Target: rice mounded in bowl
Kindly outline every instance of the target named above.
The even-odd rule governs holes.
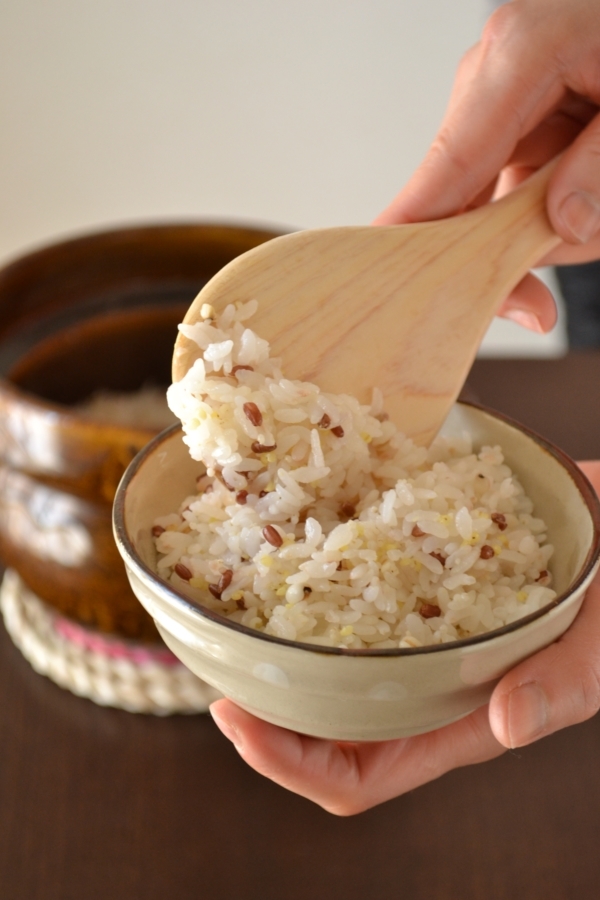
[[[158,573],[196,601],[241,624],[281,638],[337,647],[390,649],[434,645],[488,632],[542,608],[556,596],[549,586],[552,546],[547,541],[545,522],[534,516],[532,504],[497,446],[474,449],[468,433],[458,439],[436,438],[429,449],[415,445],[388,420],[377,390],[369,407],[346,395],[327,394],[311,383],[285,379],[278,360],[270,358],[268,343],[246,326],[256,308],[256,302],[227,307],[219,317],[206,305],[201,323],[179,326],[184,335],[196,343],[202,354],[182,380],[168,388],[168,405],[181,420],[190,455],[200,463],[196,494],[185,499],[178,512],[159,518],[152,528],[158,554]]]

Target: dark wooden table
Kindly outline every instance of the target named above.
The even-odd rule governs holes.
[[[485,765],[454,771],[441,779],[357,817],[340,820],[263,779],[246,767],[207,716],[153,719],[101,708],[67,693],[32,671],[2,630],[0,637],[0,897],[12,900],[159,900],[305,900],[403,897],[407,900],[596,900],[600,893],[600,717]],[[550,361],[477,361],[469,383],[481,401],[518,417],[579,458],[600,456],[600,353]]]

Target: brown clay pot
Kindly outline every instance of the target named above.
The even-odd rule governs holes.
[[[153,622],[131,592],[111,534],[111,508],[115,489],[126,466],[154,434],[154,430],[90,421],[71,408],[100,388],[131,392],[149,382],[166,387],[170,379],[170,363],[177,324],[200,287],[229,260],[276,235],[274,231],[214,225],[169,225],[116,230],[61,243],[21,258],[0,271],[0,397],[0,559],[13,568],[37,595],[72,619],[130,639],[159,640]]]

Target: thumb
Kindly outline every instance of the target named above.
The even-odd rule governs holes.
[[[555,230],[563,240],[571,244],[585,244],[600,232],[600,115],[597,115],[579,135],[568,150],[564,154],[553,176],[548,193],[548,214]]]
[[[600,580],[598,576],[590,587],[580,612],[567,632],[554,643],[519,665],[505,676],[497,686],[491,699],[489,711],[491,728],[497,740],[508,749],[522,746],[567,726],[582,722],[596,713],[600,707],[600,646],[597,638],[600,633]]]

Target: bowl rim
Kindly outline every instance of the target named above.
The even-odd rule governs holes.
[[[537,443],[541,449],[553,456],[572,478],[591,516],[593,531],[591,545],[579,574],[569,589],[538,610],[499,628],[474,636],[438,644],[419,647],[374,649],[368,648],[357,649],[326,646],[269,635],[236,622],[202,605],[163,579],[138,556],[125,524],[125,501],[128,488],[148,457],[177,432],[182,432],[182,425],[178,422],[156,435],[133,459],[126,470],[116,491],[113,509],[113,527],[115,539],[122,556],[127,563],[142,579],[157,582],[172,602],[203,618],[241,634],[271,643],[304,651],[344,657],[387,657],[410,656],[448,651],[478,645],[514,632],[544,616],[572,596],[591,574],[600,556],[600,501],[588,478],[568,454],[532,429],[503,413],[472,401],[456,401],[461,405],[473,408],[493,417],[522,432]]]
[[[134,326],[140,315],[148,316],[153,324],[160,325],[163,318],[171,315],[175,322],[177,309],[184,309],[185,303],[171,305],[165,303],[143,304],[127,309],[113,309],[97,311],[88,317],[73,322],[42,338],[26,350],[10,367],[9,371],[0,376],[0,410],[3,405],[19,410],[21,415],[51,417],[56,426],[68,428],[73,436],[82,440],[97,440],[99,434],[123,443],[134,444],[148,441],[157,435],[156,428],[131,424],[115,423],[106,418],[90,417],[80,410],[80,403],[65,403],[47,398],[21,385],[19,368],[32,352],[40,352],[56,356],[55,347],[62,340],[72,340],[80,335],[85,338],[103,330],[108,335],[112,329]]]
[[[0,328],[0,345],[8,341],[47,317],[67,315],[67,322],[50,333],[49,338],[91,322],[123,313],[169,309],[169,304],[138,302],[128,309],[95,307],[90,315],[85,311],[85,302],[109,292],[132,287],[139,290],[146,281],[153,288],[187,282],[195,293],[214,273],[214,267],[196,278],[180,272],[178,260],[181,253],[204,256],[218,248],[228,254],[228,247],[235,256],[267,241],[294,232],[295,226],[252,219],[217,217],[199,218],[185,217],[172,219],[152,219],[103,225],[87,230],[69,232],[16,253],[0,265],[0,305],[21,310],[8,325]],[[39,342],[35,341],[0,374],[0,404],[16,404],[27,414],[52,415],[56,421],[64,422],[85,439],[105,430],[112,423],[94,421],[79,414],[71,405],[52,401],[24,388],[11,379],[10,370]],[[141,262],[148,248],[159,245],[161,259],[176,260],[157,276]],[[147,441],[157,433],[155,429],[115,426],[124,442]],[[115,268],[110,281],[97,284],[92,273],[108,257]],[[54,285],[57,280],[66,282],[64,303],[47,303],[48,285]],[[79,319],[83,303],[84,315]],[[128,264],[121,271],[124,259]],[[75,276],[75,288],[71,283]]]

